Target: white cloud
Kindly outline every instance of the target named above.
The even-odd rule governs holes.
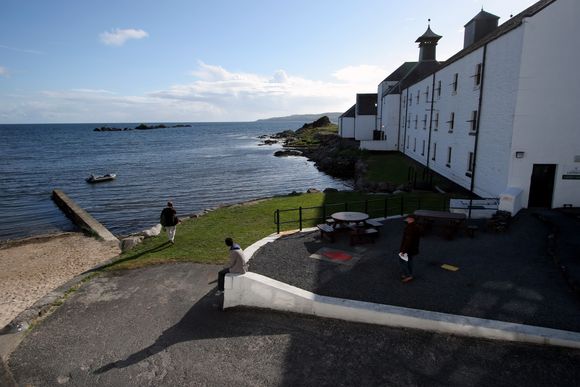
[[[91,122],[95,123],[185,121],[246,121],[275,116],[330,111],[345,111],[354,103],[356,93],[375,92],[378,84],[388,73],[378,67],[369,65],[349,66],[335,71],[325,80],[318,80],[297,76],[280,69],[269,75],[233,71],[218,65],[212,65],[199,62],[196,70],[192,72],[193,80],[186,84],[179,84],[141,95],[122,95],[109,90],[79,88],[68,90],[52,90],[30,95],[0,95],[0,122],[10,123],[25,122]]]
[[[132,39],[141,39],[149,36],[146,31],[139,29],[117,29],[119,28],[109,31],[105,31],[99,35],[101,42],[106,45],[117,46],[122,46],[127,40]]]
[[[9,75],[9,74],[8,70],[4,67],[0,66],[0,76],[4,77],[8,77]]]

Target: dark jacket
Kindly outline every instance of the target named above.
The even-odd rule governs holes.
[[[176,210],[171,207],[167,207],[162,210],[160,217],[160,221],[161,225],[165,227],[174,226],[178,224],[179,220],[176,215]]]
[[[401,253],[406,253],[411,256],[415,255],[419,253],[419,249],[420,231],[418,226],[415,222],[407,224],[404,230],[400,250]]]

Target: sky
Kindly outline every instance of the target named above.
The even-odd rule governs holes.
[[[426,30],[429,18],[432,31],[443,36],[437,48],[437,60],[446,60],[463,47],[463,26],[482,9],[500,17],[500,24],[533,4],[534,0],[405,0],[211,0],[108,0],[90,1],[68,0],[0,0],[0,124],[35,123],[210,122],[245,121],[288,115],[346,111],[354,102],[356,93],[375,93],[378,84],[404,61],[417,61],[419,53],[415,40]]]

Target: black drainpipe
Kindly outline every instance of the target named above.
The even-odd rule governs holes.
[[[479,134],[480,122],[482,103],[483,93],[485,74],[485,70],[487,47],[487,43],[483,47],[483,56],[482,61],[481,74],[480,91],[479,96],[476,127],[475,131],[476,129],[473,153],[473,167],[471,179],[470,190],[470,199],[468,213],[468,222],[471,218],[472,202],[473,200],[476,170],[477,161],[477,153]]]
[[[430,113],[429,128],[427,146],[428,144],[427,159],[427,164],[426,162],[427,171],[429,171],[430,156],[432,128],[432,123],[433,113],[434,103],[435,81],[435,76],[436,72],[434,72],[432,78],[433,76],[431,95]]]
[[[407,132],[407,124],[408,104],[408,98],[407,100],[408,94],[408,88],[407,90],[407,94],[405,97],[406,102],[405,109],[405,115],[404,122],[405,128],[404,132],[403,145],[403,154],[406,154],[406,150]],[[402,92],[401,90],[401,94],[402,96]]]

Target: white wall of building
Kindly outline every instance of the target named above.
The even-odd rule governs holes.
[[[399,137],[398,133],[400,109],[400,94],[388,94],[383,97],[379,106],[383,106],[382,112],[383,112],[382,120],[383,124],[383,130],[386,136],[386,146],[387,150],[397,150],[399,143]]]
[[[339,119],[339,133],[341,137],[346,138],[354,138],[354,132],[355,118],[353,117],[342,117],[340,118]]]
[[[580,60],[579,46],[576,40],[580,33],[580,3],[576,0],[559,0],[531,18],[524,20],[522,60],[514,122],[511,161],[508,185],[523,188],[523,203],[527,206],[529,195],[529,187],[533,164],[557,164],[552,207],[558,207],[568,203],[580,207],[580,180],[564,180],[561,175],[576,171],[580,172],[580,161],[574,158],[580,155],[580,84],[580,77],[578,67]],[[514,155],[517,150],[525,152],[524,157],[517,160]]]
[[[357,114],[355,118],[354,129],[354,138],[357,140],[373,140],[373,132],[376,127],[376,115],[359,115]]]

